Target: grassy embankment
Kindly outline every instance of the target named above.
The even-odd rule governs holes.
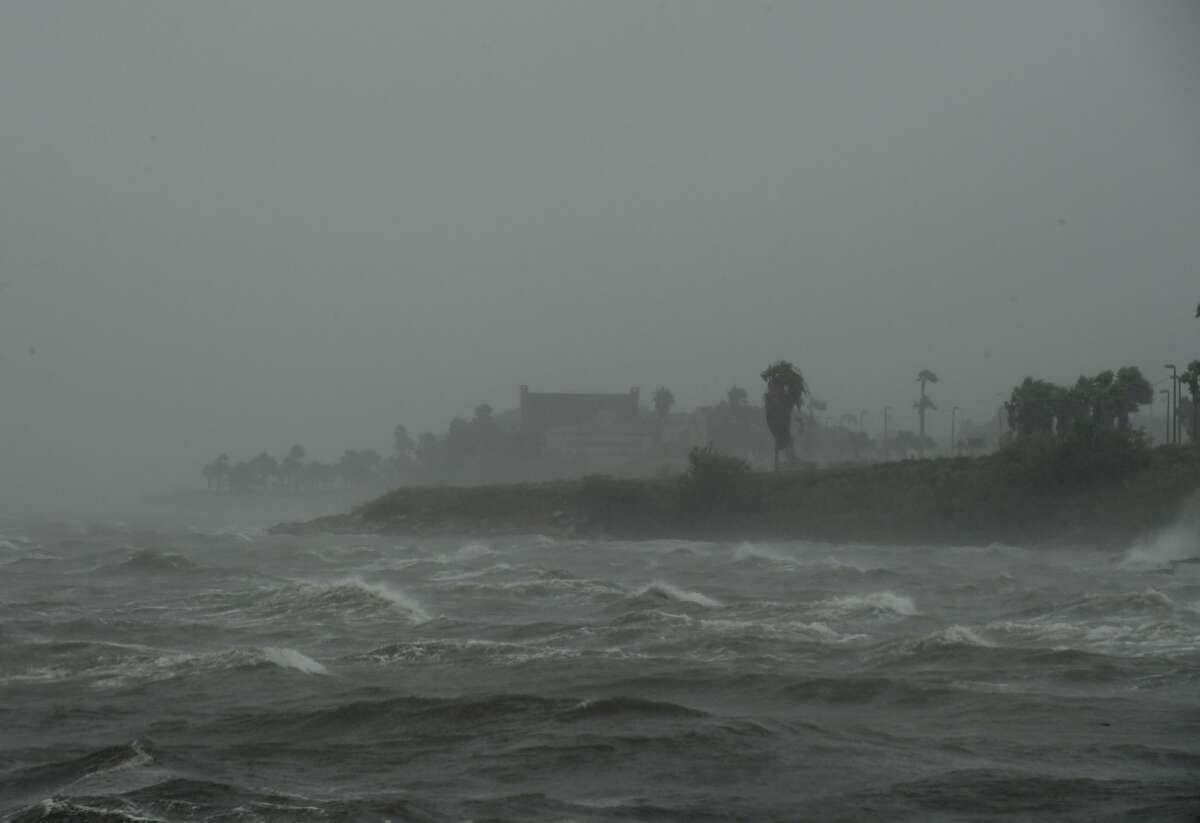
[[[345,514],[277,528],[282,532],[512,533],[591,534],[631,537],[747,537],[943,543],[979,542],[1119,544],[1175,521],[1189,495],[1200,489],[1200,449],[1175,447],[1143,451],[1134,460],[1089,461],[1085,471],[1063,472],[1033,456],[1012,453],[976,458],[935,459],[849,467],[787,471],[776,474],[752,473],[738,462],[716,455],[701,456],[685,474],[669,478],[631,479],[599,476],[567,481],[466,487],[429,486],[400,488]]]

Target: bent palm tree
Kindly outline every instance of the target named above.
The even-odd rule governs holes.
[[[764,397],[764,407],[767,424],[775,440],[774,465],[778,470],[779,451],[784,451],[790,463],[795,461],[791,431],[792,411],[800,406],[809,389],[802,375],[790,362],[781,360],[765,369],[760,376],[768,384]]]
[[[913,403],[919,414],[919,430],[918,453],[923,456],[925,440],[925,416],[927,411],[937,409],[936,405],[926,394],[926,383],[938,383],[938,375],[927,369],[922,369],[917,376],[917,380],[920,384],[921,395],[919,400]]]

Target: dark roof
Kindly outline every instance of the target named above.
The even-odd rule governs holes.
[[[533,392],[522,386],[520,407],[522,431],[540,433],[552,428],[590,423],[607,418],[615,423],[625,423],[636,422],[640,416],[638,389],[634,389],[627,393],[612,394],[596,393]]]

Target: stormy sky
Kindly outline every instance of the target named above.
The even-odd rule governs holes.
[[[915,372],[928,367],[941,375],[930,429],[940,437],[954,403],[982,419],[1026,373],[1059,379],[1133,362],[1159,381],[1162,363],[1200,356],[1200,13],[1194,2],[1077,0],[1007,2],[565,2],[107,2],[0,4],[0,485],[7,503],[58,493],[108,493],[199,480],[198,466],[222,449],[238,457],[303,441],[314,456],[333,460],[344,448],[387,448],[392,425],[434,431],[480,402],[511,408],[521,382],[542,390],[674,389],[680,408],[715,402],[731,384],[760,393],[758,373],[771,359],[793,359],[835,414],[894,405],[899,426],[914,427]]]

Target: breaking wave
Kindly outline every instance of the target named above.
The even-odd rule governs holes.
[[[1129,550],[1119,564],[1119,568],[1135,571],[1154,571],[1167,569],[1180,562],[1194,561],[1200,559],[1200,536],[1191,525],[1181,523],[1164,530],[1151,537],[1138,541]]]
[[[701,593],[682,589],[661,581],[655,581],[634,592],[634,596],[640,598],[652,598],[682,603],[688,603],[706,608],[720,608],[724,605],[715,599]]]
[[[400,612],[415,623],[429,622],[431,615],[410,595],[380,582],[367,582],[355,576],[330,583],[295,582],[268,590],[257,605],[257,609],[273,616],[296,614],[300,616],[318,616],[333,611],[345,616]]]
[[[192,571],[200,568],[197,564],[182,555],[154,549],[143,549],[136,552],[126,560],[105,569],[111,571],[160,574]]]
[[[911,597],[896,594],[889,591],[883,591],[859,595],[840,596],[815,603],[812,608],[813,613],[828,619],[892,618],[914,616],[920,613]]]

